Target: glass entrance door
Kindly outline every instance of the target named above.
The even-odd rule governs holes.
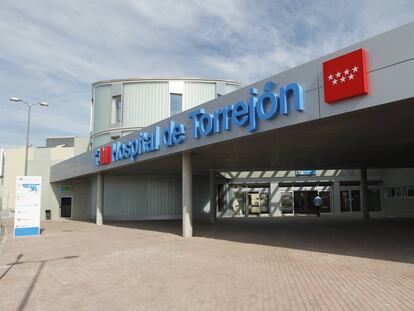
[[[340,204],[341,210],[341,212],[349,212],[351,211],[351,207],[350,192],[347,190],[341,190],[340,192],[341,202],[341,206]]]
[[[269,202],[268,193],[256,192],[248,192],[247,195],[248,200],[247,211],[248,214],[256,214],[261,215],[262,213],[267,214],[269,213]]]
[[[361,211],[361,202],[360,191],[358,190],[351,190],[351,211],[353,212],[357,212]]]
[[[245,201],[246,203],[245,192],[236,192],[235,194],[234,192],[234,197],[232,205],[234,216],[240,216],[245,215],[246,212]]]
[[[70,218],[71,216],[72,201],[72,197],[61,197],[61,203],[60,210],[61,214],[60,217],[65,218]]]
[[[317,196],[318,192],[316,191],[294,191],[294,213],[297,214],[316,214],[316,209],[313,205],[313,199]]]
[[[361,210],[361,202],[360,191],[358,190],[341,190],[340,192],[341,202],[340,209],[341,207],[341,212],[360,212]]]
[[[320,213],[330,213],[331,211],[331,191],[319,191],[319,195],[322,199],[323,204],[322,205],[320,209]]]

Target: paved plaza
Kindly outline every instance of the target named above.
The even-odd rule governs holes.
[[[307,217],[287,217],[271,219],[222,219],[213,225],[196,221],[194,228],[195,237],[187,239],[180,237],[181,221],[158,221],[109,223],[103,226],[77,221],[50,221],[41,223],[43,230],[40,237],[15,239],[8,237],[1,248],[0,261],[0,310],[225,310],[414,310],[414,220],[375,219],[366,224],[358,219],[343,219]]]

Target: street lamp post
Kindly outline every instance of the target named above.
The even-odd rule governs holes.
[[[31,103],[25,101],[21,98],[16,97],[12,97],[11,96],[10,101],[15,102],[21,102],[25,104],[28,108],[27,127],[26,140],[25,157],[24,176],[27,176],[28,160],[28,151],[29,145],[30,129],[31,111],[31,107],[37,105],[44,107],[45,107],[49,106],[47,102],[43,102]]]

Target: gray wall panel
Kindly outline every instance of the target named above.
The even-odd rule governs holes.
[[[143,177],[129,176],[118,176],[114,177],[106,177],[104,183],[104,217],[107,219],[113,219],[117,218],[122,219],[156,218],[162,216],[177,216],[181,215],[181,181],[180,177],[170,176],[147,176]]]
[[[97,182],[96,178],[91,178],[90,181],[90,213],[89,213],[91,218],[96,218],[96,182]]]
[[[111,85],[101,85],[95,87],[95,94],[93,106],[93,134],[103,130],[110,128],[110,124],[112,97],[112,89]]]
[[[205,218],[209,217],[210,209],[210,201],[209,176],[193,176],[193,215],[197,217],[201,217]]]
[[[409,98],[414,97],[414,90],[411,77],[414,71],[414,60],[398,64],[379,70],[368,73],[369,89],[369,94],[367,95],[354,97],[345,101],[326,105],[324,97],[323,90],[321,92],[321,98],[320,102],[321,112],[321,117],[327,117],[351,111],[354,111],[396,101],[402,98]],[[398,76],[398,79],[394,78]]]
[[[109,133],[104,133],[94,137],[93,140],[93,148],[98,147],[103,145],[111,140],[110,135]]]
[[[147,126],[162,119],[169,117],[169,86],[168,82],[141,82],[137,83],[124,83],[123,114],[123,121],[122,123],[123,127],[131,127],[135,126],[142,127]]]
[[[230,84],[226,83],[225,86],[225,94],[227,94],[237,90],[239,87],[238,85]]]
[[[72,219],[91,219],[90,211],[90,207],[91,199],[90,197],[91,189],[89,182],[84,183],[75,183],[71,184],[72,186],[72,192],[67,194],[61,194],[61,196],[72,196]]]
[[[182,211],[182,185],[181,176],[113,176],[104,178],[104,219],[110,220],[123,219],[121,220],[172,218],[180,218]],[[193,212],[195,217],[208,217],[210,209],[209,198],[209,180],[208,176],[193,176],[194,180],[193,187]],[[84,187],[85,191],[90,191],[88,198],[89,209],[80,209],[77,207],[76,215],[80,218],[96,218],[96,179],[91,179],[90,183]],[[87,196],[83,193],[80,195],[85,197]]]
[[[183,111],[202,104],[216,98],[216,82],[211,83],[203,82],[185,82],[184,84],[183,107]]]

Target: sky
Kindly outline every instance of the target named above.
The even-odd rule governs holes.
[[[31,145],[40,146],[45,145],[45,137],[68,136],[89,136],[91,84],[99,80],[134,77],[175,76],[236,80],[246,85],[309,61],[357,42],[414,20],[414,1],[376,1],[294,1],[275,0],[263,1],[241,0],[125,0],[121,1],[95,0],[18,0],[0,0],[0,147],[24,147],[26,136],[27,108],[23,103],[10,103],[9,98],[13,96],[20,97],[29,102],[47,101],[50,107],[32,107],[31,134]]]

